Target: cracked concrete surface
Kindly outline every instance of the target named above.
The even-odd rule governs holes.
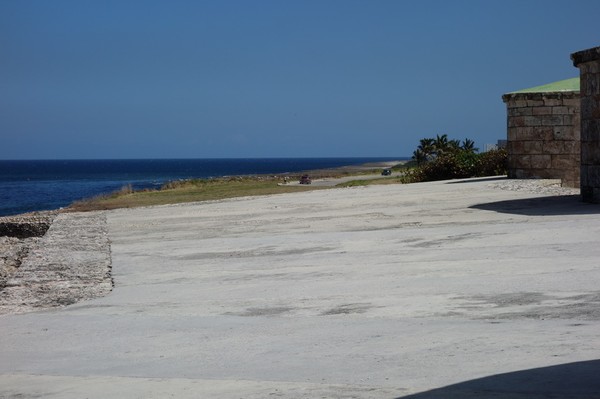
[[[599,398],[600,318],[598,311],[600,208],[568,196],[497,189],[497,181],[479,180],[365,187],[107,212],[108,234],[111,241],[115,290],[108,296],[49,311],[0,317],[0,397],[100,398],[123,397],[315,398]]]

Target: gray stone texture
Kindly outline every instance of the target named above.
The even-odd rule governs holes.
[[[513,93],[504,95],[503,99],[507,106],[508,174],[510,178],[544,178],[561,179],[563,186],[579,188],[580,176],[580,101],[579,93],[573,92],[555,92],[553,93]]]
[[[586,202],[600,203],[600,174],[598,170],[600,166],[600,46],[571,54],[571,58],[580,71],[581,93],[581,186],[582,199]]]
[[[107,233],[106,217],[105,213],[64,213],[56,216],[45,235],[31,243],[27,249],[25,257],[15,256],[5,260],[6,279],[0,288],[0,315],[11,313],[24,313],[47,308],[63,307],[87,299],[103,296],[112,290],[110,245]],[[15,242],[4,242],[6,248],[15,248]]]
[[[26,214],[11,216],[0,217],[0,237],[12,237],[20,239],[24,239],[32,237],[42,237],[47,231],[56,215],[56,211],[47,211],[43,212],[35,212]]]

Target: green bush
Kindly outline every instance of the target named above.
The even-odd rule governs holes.
[[[503,149],[499,149],[479,154],[467,151],[458,151],[442,155],[406,172],[401,180],[407,183],[442,180],[499,175],[506,174],[507,152]]]
[[[491,176],[502,175],[507,174],[507,153],[506,149],[496,149],[498,150],[493,150],[480,154],[480,172],[479,176]]]

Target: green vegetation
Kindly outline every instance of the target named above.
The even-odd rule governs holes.
[[[249,196],[265,195],[313,190],[321,188],[307,185],[278,185],[282,179],[267,177],[235,177],[231,178],[209,179],[199,179],[166,183],[160,190],[133,191],[130,186],[126,186],[122,190],[112,193],[73,203],[69,208],[74,211],[82,211],[101,210],[159,205],[212,200]]]
[[[378,185],[399,184],[403,183],[401,176],[416,165],[414,161],[410,161],[406,162],[404,161],[389,168],[397,176],[381,176],[380,178],[360,179],[353,180],[337,184],[335,187],[352,187],[372,185]],[[380,174],[382,169],[377,169],[371,170],[364,174],[372,175],[375,174]]]
[[[239,197],[267,195],[315,190],[331,188],[322,186],[313,185],[281,184],[284,177],[262,176],[244,176],[210,179],[199,179],[169,182],[157,190],[150,190],[134,191],[130,184],[115,192],[75,202],[69,206],[68,211],[86,211],[116,209],[180,203],[216,200]],[[350,167],[335,168],[306,172],[314,179],[335,178],[358,175],[370,175],[381,172],[380,168],[367,169]],[[388,177],[375,181],[367,180],[363,183],[349,182],[345,186],[376,184],[400,183],[397,177],[392,180]],[[298,181],[300,175],[289,175],[287,179],[291,182]],[[401,163],[392,168],[396,171],[401,170],[405,166]]]
[[[76,202],[68,208],[72,211],[86,211],[149,206],[225,199],[239,197],[266,195],[324,189],[330,188],[325,186],[286,184],[282,184],[282,178],[266,176],[247,176],[211,179],[200,179],[170,182],[157,190],[134,191],[129,184],[116,192]],[[456,178],[505,174],[506,152],[501,150],[478,154],[473,141],[466,138],[462,143],[457,140],[448,140],[446,134],[435,138],[422,139],[419,146],[413,154],[413,160],[393,167],[396,176],[383,176],[379,178],[361,178],[336,185],[336,187],[346,187],[406,183]],[[316,171],[310,174],[313,179],[341,177],[351,175],[370,175],[381,172],[380,168],[360,171],[342,168],[330,170]],[[290,181],[297,180],[299,176],[289,176]]]
[[[473,141],[467,138],[462,143],[458,140],[450,140],[445,134],[434,138],[422,138],[418,147],[413,153],[413,159],[417,166],[405,172],[401,180],[406,183],[486,176],[501,175],[506,174],[507,152],[503,149],[494,150],[483,153],[478,153]]]
[[[352,187],[372,185],[378,185],[397,184],[402,183],[401,177],[384,177],[376,179],[354,180],[338,184],[334,187]]]

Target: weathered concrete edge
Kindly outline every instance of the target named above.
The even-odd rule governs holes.
[[[32,237],[41,237],[45,235],[55,217],[60,213],[56,210],[52,210],[50,211],[42,211],[10,216],[4,216],[0,217],[0,236],[13,237],[21,239]]]
[[[591,48],[572,53],[570,57],[573,62],[573,66],[577,67],[581,64],[600,59],[600,46]]]
[[[275,381],[260,381],[232,379],[208,379],[165,377],[158,378],[115,376],[63,376],[20,374],[0,374],[0,385],[4,394],[1,398],[23,398],[36,397],[68,399],[85,397],[90,399],[101,398],[147,397],[152,398],[162,397],[195,398],[201,397],[226,399],[243,397],[248,398],[266,398],[272,396],[290,398],[359,398],[363,399],[392,398],[403,396],[414,391],[404,388],[385,387],[377,388],[367,385],[322,384],[313,382]],[[48,386],[56,387],[49,391]]]
[[[45,235],[31,250],[15,274],[8,280],[6,288],[0,294],[0,314],[24,313],[48,308],[63,307],[80,301],[103,296],[109,293],[113,286],[111,271],[112,265],[110,243],[105,212],[90,212],[88,213],[64,213],[57,216]]]

